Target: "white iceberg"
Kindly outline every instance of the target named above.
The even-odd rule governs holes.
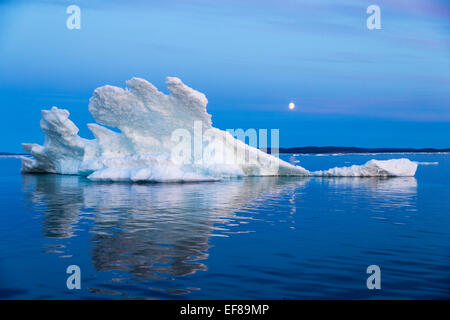
[[[87,124],[89,128],[96,138],[91,140],[78,137],[78,127],[70,120],[68,111],[54,107],[50,110],[43,110],[40,125],[45,134],[45,141],[43,145],[24,143],[23,147],[32,157],[22,157],[22,171],[32,173],[49,173],[83,175],[91,180],[114,181],[141,181],[164,182],[197,181],[214,181],[229,177],[256,176],[413,176],[418,165],[406,159],[381,161],[371,160],[365,165],[311,172],[299,166],[293,165],[234,138],[230,133],[213,127],[210,114],[206,111],[207,100],[205,95],[187,86],[179,78],[167,77],[167,83],[170,94],[166,95],[144,79],[134,78],[126,82],[126,89],[107,85],[96,89],[89,103],[89,110],[98,124]],[[180,149],[180,133],[196,138],[200,132],[202,137],[186,149]],[[120,132],[113,131],[104,126],[116,127]],[[184,161],[179,160],[179,151],[184,154]]]

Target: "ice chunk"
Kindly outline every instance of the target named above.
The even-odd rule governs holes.
[[[55,108],[42,111],[41,128],[46,135],[44,145],[30,144],[23,144],[23,148],[32,155],[33,159],[22,157],[22,172],[43,172],[84,175],[92,180],[173,182],[178,181],[212,181],[227,177],[236,177],[250,175],[309,175],[309,171],[301,167],[292,165],[271,155],[267,154],[236,139],[229,133],[212,127],[211,115],[206,112],[207,100],[205,95],[187,86],[179,78],[169,77],[167,83],[170,94],[166,95],[144,79],[136,78],[127,81],[127,89],[107,85],[96,89],[89,103],[89,110],[98,124],[88,124],[95,137],[92,141],[78,136],[78,128],[69,118],[69,111]],[[185,130],[189,136],[195,136],[197,129],[208,134],[202,135],[200,160],[196,159],[189,163],[179,163],[173,158],[174,152],[179,143],[172,135],[177,130]],[[118,128],[121,132],[115,132],[101,125]]]
[[[376,160],[372,159],[363,165],[354,165],[347,167],[337,167],[329,169],[330,170],[312,172],[312,175],[319,176],[331,176],[336,177],[340,176],[345,177],[401,177],[414,176],[417,169],[417,163],[405,158],[400,159],[382,160]]]

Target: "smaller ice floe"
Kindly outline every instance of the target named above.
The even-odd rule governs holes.
[[[400,159],[382,160],[376,160],[372,159],[363,165],[354,165],[346,167],[337,167],[326,170],[315,171],[311,173],[314,176],[343,177],[401,177],[414,176],[417,169],[418,164],[405,158]]]

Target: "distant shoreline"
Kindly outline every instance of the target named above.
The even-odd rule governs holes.
[[[326,147],[309,146],[304,147],[279,148],[278,153],[283,154],[371,154],[375,153],[379,154],[406,153],[450,153],[450,148],[381,148],[370,148],[348,147],[324,146]],[[20,153],[0,152],[0,156],[32,156],[27,153]],[[272,149],[268,148],[268,153],[270,153]]]

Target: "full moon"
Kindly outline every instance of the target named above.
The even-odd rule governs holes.
[[[292,110],[295,108],[295,104],[292,102],[290,102],[288,106],[289,109]]]

